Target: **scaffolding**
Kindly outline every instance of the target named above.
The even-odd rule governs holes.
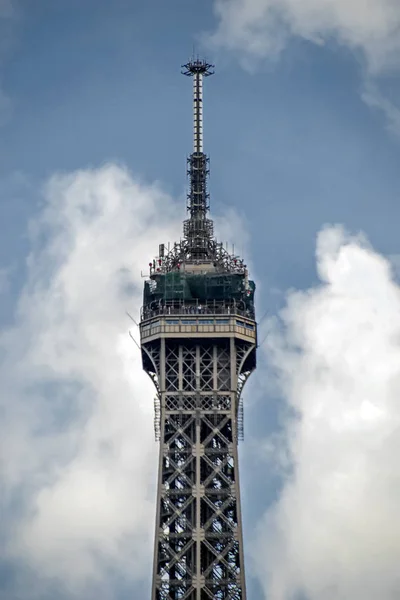
[[[236,312],[245,316],[254,317],[254,299],[255,285],[253,281],[248,281],[245,275],[225,273],[192,275],[179,271],[175,271],[165,274],[154,274],[150,281],[145,282],[143,301],[143,315],[166,314],[200,314],[216,314]]]

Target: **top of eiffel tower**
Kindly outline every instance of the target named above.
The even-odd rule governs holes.
[[[183,224],[183,238],[167,248],[164,244],[160,244],[158,256],[149,264],[150,272],[150,280],[145,284],[143,309],[157,305],[163,308],[167,305],[199,303],[206,304],[223,302],[225,306],[239,302],[244,312],[254,315],[254,282],[249,281],[247,268],[242,258],[229,252],[214,236],[213,221],[208,217],[209,209],[208,177],[209,173],[209,157],[203,152],[203,78],[214,74],[214,66],[203,59],[193,58],[182,66],[182,73],[193,79],[193,150],[187,159],[187,174],[189,178],[189,188],[187,196],[187,205],[188,217]]]

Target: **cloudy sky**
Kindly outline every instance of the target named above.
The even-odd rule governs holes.
[[[400,216],[400,6],[397,0],[146,0],[0,0],[0,488],[0,600],[125,600],[149,598],[157,455],[153,431],[153,388],[141,370],[136,327],[124,313],[139,314],[143,281],[140,274],[160,243],[178,238],[185,211],[185,157],[191,150],[191,85],[179,72],[194,47],[216,65],[216,73],[205,85],[205,147],[211,158],[211,205],[220,236],[246,257],[258,286],[257,307],[260,330],[259,368],[245,391],[245,441],[240,447],[248,597],[254,600],[391,600],[400,598],[399,558],[400,448],[400,245],[398,231]]]

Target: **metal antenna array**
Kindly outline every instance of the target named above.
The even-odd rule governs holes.
[[[206,257],[209,241],[213,235],[213,222],[206,217],[209,209],[209,195],[207,189],[207,181],[209,173],[209,159],[203,151],[203,77],[208,77],[214,73],[214,65],[208,63],[204,60],[194,59],[182,66],[182,74],[193,77],[193,151],[187,160],[188,164],[188,173],[190,180],[190,190],[188,194],[188,210],[190,214],[190,218],[184,222],[184,235],[189,243],[189,250],[194,258],[200,259]]]

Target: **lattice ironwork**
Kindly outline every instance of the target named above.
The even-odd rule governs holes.
[[[186,391],[194,391],[196,388],[196,347],[182,347],[182,389]]]
[[[166,357],[165,367],[166,375],[166,390],[171,391],[177,391],[179,388],[179,366],[180,364],[178,347],[172,347],[168,349]]]
[[[220,391],[225,391],[230,389],[231,385],[230,360],[230,354],[228,348],[219,347],[216,349],[217,361],[216,367],[217,371],[217,389]]]
[[[159,382],[160,396],[156,404],[157,429],[161,441],[158,494],[158,500],[152,600],[202,600],[210,598],[217,600],[246,600],[240,511],[240,494],[237,481],[238,455],[238,429],[240,417],[238,386],[246,374],[238,373],[252,348],[238,339],[233,345],[229,339],[189,340],[175,338],[164,341],[161,347]]]
[[[200,384],[200,389],[204,391],[209,391],[213,390],[214,386],[214,370],[213,351],[213,347],[211,345],[207,346],[201,347],[200,353],[199,375],[201,379]]]

